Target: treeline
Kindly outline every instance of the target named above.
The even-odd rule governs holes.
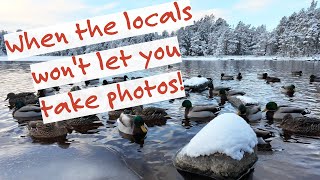
[[[160,39],[172,36],[178,36],[181,51],[184,56],[212,56],[235,55],[252,55],[265,56],[269,55],[290,56],[311,56],[320,54],[320,8],[317,8],[317,1],[313,0],[309,8],[300,10],[300,12],[291,14],[291,16],[282,18],[279,24],[273,31],[268,32],[265,25],[256,27],[240,22],[234,27],[231,27],[223,18],[215,19],[214,15],[208,15],[199,20],[192,26],[182,28],[175,32],[170,33],[166,31],[160,34],[155,33],[108,42],[72,49],[46,54],[56,56],[67,56],[76,55],[98,51],[139,43]],[[0,55],[5,55],[6,52],[3,40],[3,35],[7,33],[6,31],[0,31]]]

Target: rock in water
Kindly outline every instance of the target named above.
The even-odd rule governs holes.
[[[203,128],[196,136],[192,138],[190,142],[177,153],[173,160],[174,164],[177,169],[191,173],[207,176],[218,179],[222,178],[233,179],[237,179],[248,173],[253,167],[258,158],[256,152],[256,146],[258,142],[256,135],[252,128],[246,122],[246,121],[237,115],[232,113],[227,113],[219,116],[214,119]]]

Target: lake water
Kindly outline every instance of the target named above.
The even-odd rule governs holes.
[[[0,62],[0,169],[0,179],[132,179],[136,178],[151,179],[184,179],[172,165],[172,156],[206,125],[193,122],[187,127],[182,124],[184,110],[181,106],[182,99],[171,103],[167,101],[151,105],[168,108],[167,112],[172,118],[167,121],[167,125],[159,127],[150,127],[144,147],[124,139],[120,136],[115,124],[108,122],[107,114],[99,115],[104,125],[85,134],[74,132],[68,135],[66,142],[52,143],[34,142],[28,135],[28,131],[26,127],[17,123],[12,117],[12,111],[6,106],[7,102],[3,101],[9,92],[22,92],[33,91],[29,63],[16,63]],[[258,100],[263,107],[268,101],[275,101],[279,104],[289,104],[310,109],[313,113],[309,116],[320,117],[320,93],[316,91],[319,84],[309,84],[309,76],[313,74],[320,75],[320,62],[314,61],[310,62],[306,61],[235,61],[229,60],[227,61],[185,61],[169,70],[165,67],[129,74],[129,76],[140,76],[153,75],[176,70],[182,70],[184,77],[191,77],[200,75],[213,78],[215,85],[229,86],[237,90],[245,91],[250,96]],[[320,179],[320,138],[299,136],[283,137],[279,124],[269,124],[266,120],[251,125],[272,131],[276,136],[271,143],[273,152],[258,152],[259,160],[252,175],[251,179]],[[194,104],[217,104],[217,99],[208,99],[206,91],[200,94],[194,93],[189,97]],[[281,78],[282,83],[267,84],[262,80],[257,79],[257,73],[267,72],[271,75]],[[297,91],[294,97],[288,97],[280,92],[280,87],[285,84],[296,84]],[[223,82],[219,81],[221,72],[230,75],[234,75],[241,71],[244,77],[242,81],[227,81]],[[291,71],[301,71],[305,72],[302,77],[291,77]],[[226,104],[222,112],[236,112],[230,104]],[[71,86],[63,86],[60,92],[67,92]]]

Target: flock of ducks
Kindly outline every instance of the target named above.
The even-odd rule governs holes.
[[[55,123],[43,124],[39,105],[38,98],[54,94],[61,89],[58,87],[38,91],[37,95],[29,92],[16,94],[10,93],[6,96],[9,103],[9,107],[14,109],[13,116],[20,123],[26,123],[31,137],[38,139],[49,139],[63,137],[74,130],[80,132],[86,132],[91,129],[96,128],[102,125],[101,120],[95,115],[88,116]],[[192,93],[202,92],[208,89],[208,98],[218,97],[220,101],[218,105],[195,105],[189,100],[184,98],[181,106],[185,108],[184,115],[184,120],[193,121],[210,121],[217,115],[227,102],[233,105],[237,110],[239,115],[249,123],[258,121],[262,119],[262,113],[260,103],[247,96],[245,92],[233,90],[229,87],[215,87],[211,78],[207,78],[205,82],[192,86],[186,86],[187,97]],[[129,139],[142,144],[148,132],[148,127],[165,125],[169,116],[164,108],[137,106],[134,107],[108,112],[109,120],[116,120],[120,134]],[[281,107],[274,102],[267,103],[264,111],[268,120],[280,121],[284,130],[302,134],[320,135],[320,121],[314,118],[304,116],[311,112],[306,109],[286,105]],[[279,78],[270,76],[266,73],[258,74],[258,79],[263,79],[268,83],[281,82]],[[243,77],[241,73],[235,76],[226,75],[222,72],[220,81],[233,80],[242,80]],[[102,85],[127,81],[130,77],[124,76],[122,77],[115,77],[109,82],[104,79]],[[292,95],[295,91],[295,85],[282,86],[282,91]],[[270,138],[270,132],[263,131],[256,129],[257,137]],[[94,86],[99,84],[99,79],[84,82],[86,86]],[[310,75],[310,82],[320,82],[320,77]],[[293,76],[302,76],[302,71],[292,72]],[[74,86],[69,91],[76,91],[81,90],[80,86]],[[134,77],[130,79],[137,79],[142,77]],[[199,76],[194,78],[204,79]]]

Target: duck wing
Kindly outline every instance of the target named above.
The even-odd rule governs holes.
[[[148,115],[159,114],[163,116],[166,116],[167,115],[166,110],[162,108],[151,107],[147,107],[143,109],[142,112],[143,115]]]
[[[190,110],[193,112],[200,112],[207,111],[215,113],[221,110],[220,109],[218,106],[214,105],[210,106],[195,106]]]

